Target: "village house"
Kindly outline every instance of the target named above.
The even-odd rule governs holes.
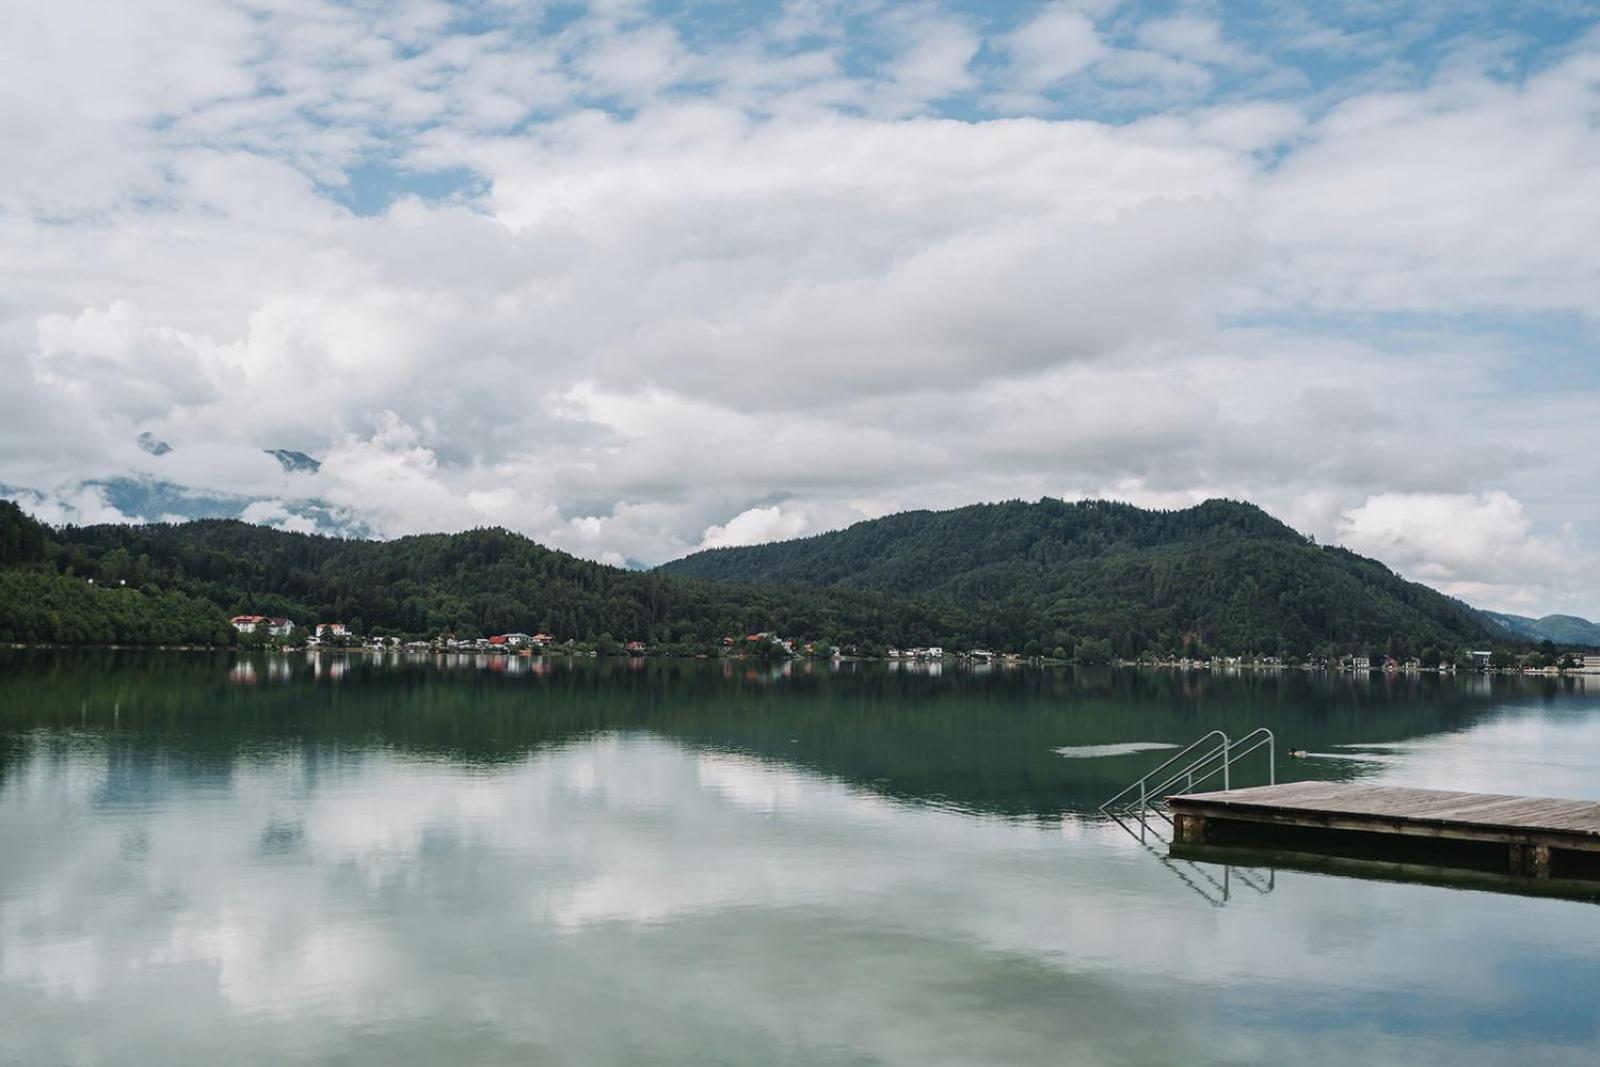
[[[315,629],[315,636],[319,639],[330,637],[350,637],[350,630],[346,624],[339,622],[333,623],[317,623]]]
[[[267,621],[262,615],[240,615],[233,617],[230,621],[234,628],[241,633],[254,633],[258,626]]]

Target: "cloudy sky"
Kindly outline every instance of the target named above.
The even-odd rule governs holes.
[[[52,522],[214,513],[381,536],[499,524],[593,559],[651,564],[693,549],[815,532],[900,509],[1009,498],[1106,496],[1167,507],[1222,495],[1251,499],[1321,540],[1340,542],[1485,607],[1600,615],[1600,426],[1600,8],[1583,0],[1413,3],[836,2],[404,0],[9,0],[0,85],[0,490]],[[288,473],[267,448],[307,452],[321,470]]]

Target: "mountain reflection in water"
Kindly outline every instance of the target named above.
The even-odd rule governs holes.
[[[715,663],[560,662],[513,673],[469,662],[276,659],[188,655],[3,653],[0,668],[0,1062],[357,1062],[792,1063],[1329,1062],[1591,1062],[1600,1048],[1600,909],[1584,904],[1277,872],[1270,893],[1235,891],[1234,907],[1209,908],[1122,831],[1092,813],[1100,800],[1163,756],[1118,745],[1185,742],[1208,729],[1270,725],[1294,747],[1331,753],[1358,743],[1390,757],[1286,761],[1285,774],[1592,797],[1600,793],[1600,691],[1578,685],[1262,676],[1203,678],[1129,672],[947,671],[938,677],[864,667],[771,672]],[[1106,755],[1065,760],[1055,750],[1093,746]]]

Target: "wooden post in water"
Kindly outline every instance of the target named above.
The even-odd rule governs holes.
[[[1176,841],[1187,843],[1203,843],[1205,839],[1205,818],[1197,813],[1180,812],[1175,814],[1174,835]]]
[[[1531,846],[1532,860],[1532,873],[1535,878],[1548,879],[1550,874],[1551,852],[1550,846],[1541,844]]]

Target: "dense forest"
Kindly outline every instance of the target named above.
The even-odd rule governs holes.
[[[1102,502],[1069,504],[1047,499],[898,515],[803,540],[697,554],[647,573],[590,563],[497,528],[369,542],[295,533],[230,521],[48,528],[0,501],[0,640],[81,643],[207,643],[233,640],[226,618],[239,613],[285,616],[302,625],[341,620],[359,633],[416,636],[549,632],[564,640],[636,640],[684,650],[712,647],[723,637],[764,630],[874,650],[895,645],[978,647],[1100,661],[1143,654],[1417,652],[1430,645],[1449,651],[1484,641],[1484,623],[1473,610],[1348,551],[1317,546],[1253,506],[1217,500],[1183,511],[1153,511]]]
[[[1045,651],[1086,638],[1109,641],[1115,654],[1127,658],[1146,651],[1320,652],[1386,650],[1410,654],[1430,644],[1447,650],[1487,639],[1486,625],[1472,607],[1401,578],[1380,563],[1339,548],[1321,547],[1253,505],[1216,499],[1187,509],[1164,511],[1105,501],[1069,503],[1047,498],[1035,503],[981,504],[943,512],[913,511],[860,523],[844,530],[790,541],[697,553],[659,568],[662,573],[706,579],[784,584],[921,596],[972,606],[988,618],[994,632]]]
[[[163,643],[230,639],[226,618],[243,613],[284,616],[302,625],[339,620],[362,634],[479,636],[504,632],[543,632],[580,640],[640,640],[656,645],[709,645],[726,636],[766,630],[836,642],[953,641],[973,632],[972,617],[946,605],[876,593],[758,588],[640,573],[588,562],[496,528],[378,542],[292,533],[230,520],[202,520],[187,523],[44,528],[7,501],[0,503],[0,641]],[[151,614],[180,608],[184,638],[175,638],[171,627],[146,627]]]

